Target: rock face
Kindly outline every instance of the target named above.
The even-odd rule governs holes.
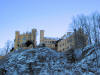
[[[98,47],[92,47],[94,46],[90,47],[91,46],[87,47],[82,50],[83,52],[80,54],[82,55],[80,60],[72,63],[72,61],[70,64],[69,60],[72,58],[69,59],[69,56],[71,55],[69,55],[71,52],[68,53],[67,56],[68,54],[68,58],[65,54],[66,53],[61,52],[57,52],[54,50],[47,48],[42,48],[28,49],[24,50],[20,49],[7,55],[1,60],[0,61],[0,75],[4,74],[7,75],[99,75],[100,73],[100,48]]]
[[[64,54],[55,51],[48,48],[36,48],[36,49],[20,50],[14,52],[6,56],[5,57],[5,58],[0,61],[0,64],[1,64],[0,67],[1,68],[5,69],[7,71],[6,74],[9,75],[14,75],[15,73],[19,75],[33,75],[31,74],[36,75],[40,75],[38,74],[44,75],[51,74],[49,75],[54,75],[54,73],[58,72],[60,75],[60,72],[64,71],[64,68],[66,64],[66,58],[62,55]]]

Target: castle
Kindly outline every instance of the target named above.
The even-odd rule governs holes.
[[[56,44],[57,40],[58,40],[60,39],[56,38],[44,37],[44,30],[40,30],[40,45],[43,44],[47,47],[51,48],[56,50]]]
[[[67,34],[66,34],[60,38],[55,38],[45,37],[44,34],[44,30],[40,30],[40,42],[39,46],[46,47],[53,49],[57,51],[65,51],[72,48],[81,48],[87,45],[88,41],[87,43],[88,39],[88,37],[81,28],[77,30],[76,30],[73,32],[67,32]],[[16,31],[15,42],[14,47],[15,49],[20,48],[24,48],[25,49],[29,48],[33,48],[37,47],[36,39],[36,35],[37,31],[36,29],[32,29],[32,32],[29,32],[22,34],[21,35],[19,31]],[[29,46],[25,45],[28,44],[29,44]]]
[[[27,32],[22,34],[21,35],[19,31],[16,31],[15,34],[14,47],[15,49],[20,48],[26,48],[28,47],[24,44],[28,44],[26,43],[31,42],[32,45],[29,46],[29,48],[36,47],[36,34],[37,30],[36,29],[32,29],[32,31],[31,32]],[[35,46],[32,46],[33,45]]]
[[[80,27],[79,29],[74,31],[75,32],[66,32],[68,33],[62,36],[62,37],[58,39],[59,38],[52,38],[44,37],[44,30],[40,30],[40,44],[45,44],[45,46],[53,49],[57,51],[65,51],[72,48],[81,48],[87,45],[88,43],[88,37]]]

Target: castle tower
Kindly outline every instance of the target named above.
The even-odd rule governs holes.
[[[19,44],[19,39],[20,33],[21,32],[17,31],[15,33],[15,39],[14,43],[15,41],[14,48],[17,49]]]
[[[43,43],[44,39],[44,30],[40,30],[40,43]]]
[[[35,48],[36,46],[36,36],[37,30],[36,29],[32,29],[31,41],[32,39],[34,46]]]

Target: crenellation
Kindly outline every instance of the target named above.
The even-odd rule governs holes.
[[[15,38],[15,49],[22,47],[20,48],[26,48],[25,45],[25,44],[27,41],[31,41],[32,43],[32,45],[33,43],[35,48],[36,46],[36,31],[37,33],[36,29],[32,29],[32,32],[27,32],[22,34],[21,35],[19,31],[16,31]],[[31,45],[30,49],[32,47]]]

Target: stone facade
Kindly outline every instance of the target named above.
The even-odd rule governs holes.
[[[50,48],[55,49],[56,47],[55,48],[56,41],[59,39],[56,38],[44,37],[44,30],[40,30],[40,44],[45,44],[45,46]]]
[[[62,37],[61,36],[61,40],[58,42],[57,51],[65,51],[67,49],[73,48],[71,47],[74,46],[74,38],[71,32],[69,35],[68,33]]]
[[[73,32],[69,32],[62,37],[61,36],[61,40],[58,42],[57,51],[64,51],[68,50],[72,48],[76,49],[77,48],[81,48],[85,47],[88,43],[88,36],[80,29],[78,30]]]
[[[21,34],[19,33],[21,32],[17,31],[16,30],[15,35],[14,47],[15,49],[20,48],[32,48],[34,46],[31,45],[28,47],[25,46],[25,44],[27,41],[31,41],[32,43],[32,45],[33,43],[35,48],[36,46],[36,34],[37,30],[36,29],[32,29],[32,31],[30,32],[25,33]]]
[[[80,29],[74,32],[67,32],[68,33],[63,36],[59,39],[56,38],[56,39],[53,39],[53,38],[47,38],[47,37],[44,37],[44,31],[43,30],[40,31],[40,44],[45,44],[45,46],[57,50],[57,51],[65,51],[71,49],[71,48],[76,48],[76,46],[77,46],[77,48],[82,48],[83,46],[86,46],[88,43],[87,41],[88,41],[88,36],[87,35],[85,35],[85,33]],[[76,39],[76,36],[78,36],[78,38]],[[83,41],[83,40],[85,40]],[[80,37],[81,36],[81,37]],[[83,44],[84,43],[84,44]],[[77,45],[76,45],[77,44]]]
[[[60,38],[55,38],[45,37],[44,34],[44,30],[40,30],[40,44],[38,44],[43,46],[44,45],[49,48],[51,48],[57,51],[64,51],[68,50],[72,48],[81,48],[87,45],[88,44],[87,40],[88,42],[88,37],[89,36],[85,35],[84,30],[83,32],[81,28],[73,32],[67,32],[67,34],[66,34]],[[35,48],[37,46],[36,43],[36,34],[37,30],[36,29],[32,29],[32,31],[27,33],[22,34],[21,35],[19,31],[16,31],[15,36],[16,34],[15,39],[15,43],[14,47],[15,49],[20,48],[24,48],[25,49],[29,48],[33,48],[33,43]],[[28,40],[29,44],[31,40],[32,44],[28,46],[25,46],[25,45]]]

